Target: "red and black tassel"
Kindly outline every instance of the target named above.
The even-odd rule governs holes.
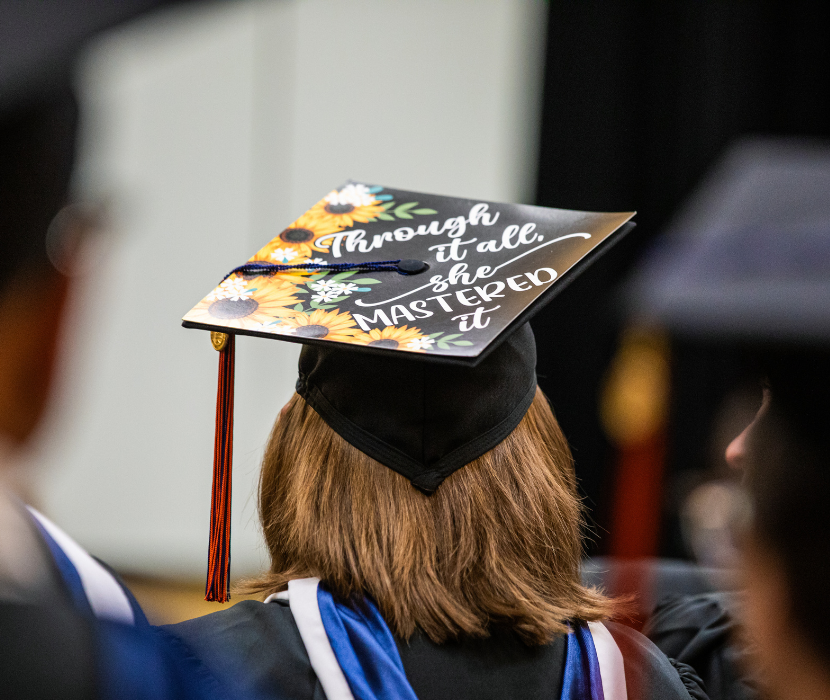
[[[205,600],[225,603],[229,598],[231,514],[231,494],[233,435],[235,335],[211,332],[212,345],[220,352],[215,435],[209,552]]]

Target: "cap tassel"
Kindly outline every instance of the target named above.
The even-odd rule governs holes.
[[[231,508],[231,491],[233,436],[235,336],[230,334],[211,332],[212,345],[219,351],[219,368],[215,436],[209,553],[205,600],[223,603],[229,600]]]

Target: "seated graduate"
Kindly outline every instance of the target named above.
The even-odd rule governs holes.
[[[54,384],[54,367],[66,313],[66,300],[72,286],[73,248],[92,223],[80,207],[68,205],[78,111],[70,83],[72,60],[81,45],[97,31],[158,4],[145,0],[105,4],[82,1],[20,2],[0,1],[0,677],[2,698],[61,698],[67,700],[131,698],[138,700],[202,700],[228,697],[202,666],[152,629],[130,593],[110,570],[85,551],[57,526],[23,503],[17,489],[21,475],[12,478],[17,453],[30,446],[40,427]]]
[[[743,472],[747,499],[741,512],[735,514],[741,551],[739,594],[716,593],[672,598],[659,607],[649,626],[649,635],[661,648],[694,666],[713,688],[712,697],[740,700],[768,697],[780,700],[827,697],[830,692],[830,641],[827,630],[830,613],[825,594],[830,577],[826,544],[830,531],[826,505],[830,494],[830,442],[826,428],[830,417],[826,399],[830,390],[830,351],[791,348],[787,350],[763,351],[761,361],[766,376],[762,403],[754,420],[730,443],[726,455],[730,465]]]
[[[827,544],[830,533],[827,504],[830,497],[828,424],[830,420],[830,328],[827,312],[830,295],[830,198],[830,150],[823,144],[767,137],[736,144],[694,196],[639,280],[641,312],[682,336],[746,362],[765,382],[763,402],[755,419],[727,446],[726,462],[743,473],[745,503],[738,502],[734,515],[739,557],[739,592],[676,597],[659,607],[646,632],[668,654],[688,663],[703,677],[711,697],[730,699],[827,697],[830,693],[830,612],[826,591],[830,578]]]
[[[318,220],[311,211],[240,268],[184,318],[187,326],[212,329],[215,345],[222,348],[214,504],[226,508],[228,473],[226,377],[232,376],[234,335],[239,332],[303,341],[296,392],[278,417],[265,452],[259,488],[260,518],[272,568],[246,588],[262,593],[265,602],[244,601],[227,610],[164,628],[182,640],[220,676],[242,676],[258,694],[292,698],[606,698],[706,698],[690,670],[673,664],[638,632],[609,621],[616,603],[580,582],[582,509],[569,447],[536,380],[536,346],[526,312],[554,289],[550,283],[618,229],[628,217],[542,210],[534,207],[486,204],[351,184],[323,199]],[[353,216],[340,230],[352,227],[360,209],[418,199],[425,212],[449,217],[425,237],[399,227],[400,237],[378,238],[392,249],[379,257],[398,259],[335,266],[334,234],[313,230],[325,214]],[[362,314],[386,300],[406,299],[403,309],[423,310],[418,325],[371,327]],[[510,269],[473,289],[468,275],[445,277],[461,259],[474,268],[480,261]],[[291,266],[272,264],[292,240],[308,242],[309,250]],[[510,246],[489,245],[530,222],[542,231]],[[315,292],[334,290],[322,309],[303,308],[304,285]],[[387,222],[365,218],[359,232],[382,233]],[[270,305],[271,320],[257,315],[280,292],[283,302]],[[489,321],[471,325],[465,319],[487,312]],[[225,598],[211,578],[208,598]],[[308,263],[312,245],[327,257]],[[223,546],[212,537],[211,557]],[[222,555],[219,575],[228,574]]]
[[[739,617],[747,639],[752,641],[747,656],[754,679],[765,695],[781,700],[829,697],[830,693],[830,611],[825,590],[830,583],[827,543],[830,531],[827,503],[830,496],[830,433],[826,430],[830,416],[827,399],[830,388],[830,351],[811,348],[763,353],[767,379],[763,403],[754,421],[730,444],[727,456],[734,466],[744,469],[749,508],[742,540],[742,603]]]

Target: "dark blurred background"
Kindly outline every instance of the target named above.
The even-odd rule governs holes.
[[[597,409],[624,341],[625,316],[621,307],[621,281],[727,147],[741,136],[752,134],[830,137],[830,42],[827,38],[828,7],[823,3],[704,0],[697,2],[579,1],[549,3],[547,45],[536,203],[544,206],[607,211],[638,210],[637,227],[619,249],[573,286],[561,303],[542,312],[533,324],[540,347],[540,383],[549,396],[574,451],[584,496],[593,522],[592,554],[609,553],[614,547],[607,533],[615,516],[615,473],[627,449],[611,439]],[[678,509],[690,490],[705,474],[725,467],[718,462],[725,414],[736,401],[731,391],[746,380],[747,369],[737,363],[731,350],[670,337],[668,348],[670,375],[666,419],[645,458],[646,469],[663,483],[659,506],[660,533],[653,551],[632,551],[687,558],[692,553],[681,535]]]

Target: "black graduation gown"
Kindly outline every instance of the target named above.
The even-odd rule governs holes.
[[[644,631],[661,650],[692,667],[705,681],[711,700],[758,700],[761,696],[758,680],[750,671],[752,667],[747,661],[747,650],[736,641],[737,623],[735,619],[736,609],[739,605],[739,594],[724,592],[711,592],[695,595],[675,595],[665,598],[656,608]]]
[[[162,628],[179,639],[208,666],[216,677],[243,683],[248,690],[263,698],[279,698],[283,700],[325,700],[325,696],[312,668],[288,603],[279,601],[264,604],[256,601],[243,601],[226,610]],[[480,700],[515,697],[530,700],[558,700],[561,690],[565,657],[565,641],[563,636],[542,648],[524,645],[511,631],[501,631],[488,638],[436,645],[422,634],[417,634],[407,642],[397,641],[403,665],[410,683],[420,700]],[[631,629],[612,623],[606,623],[623,655],[629,700],[709,700],[697,679],[689,667],[674,664],[647,639]]]

